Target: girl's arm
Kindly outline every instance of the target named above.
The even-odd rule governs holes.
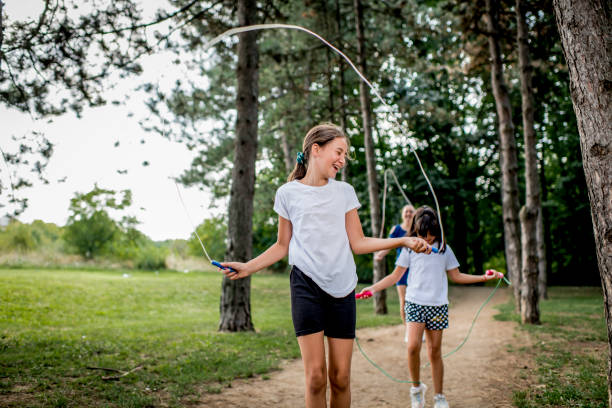
[[[460,284],[467,284],[483,282],[494,279],[499,279],[503,278],[503,274],[500,272],[494,271],[495,273],[490,274],[476,275],[472,275],[461,273],[458,268],[455,268],[447,271],[447,275],[452,282]]]
[[[364,299],[370,295],[365,293],[368,292],[374,293],[385,289],[389,287],[398,282],[407,269],[406,267],[396,266],[392,273],[388,275],[384,278],[373,285],[365,288],[360,292],[360,293]]]
[[[346,229],[350,245],[354,254],[362,254],[374,252],[385,249],[390,249],[402,246],[410,248],[416,252],[422,252],[431,253],[431,248],[426,241],[420,238],[412,237],[390,238],[373,238],[364,236],[360,220],[356,209],[352,209],[346,213],[345,218]]]
[[[379,261],[383,260],[386,255],[392,250],[390,249],[386,249],[382,250],[375,252],[374,259],[378,261]]]
[[[236,262],[221,262],[222,266],[233,268],[235,272],[228,269],[220,269],[226,276],[233,280],[244,278],[266,267],[271,265],[288,255],[289,244],[292,236],[292,225],[290,221],[280,216],[279,217],[277,241],[262,254],[246,263]]]
[[[378,251],[377,251],[374,256],[374,259],[378,261],[379,261],[383,260],[385,256],[389,253],[391,249],[386,249]],[[390,235],[394,235],[393,234],[397,228],[397,226],[396,225],[390,234]]]

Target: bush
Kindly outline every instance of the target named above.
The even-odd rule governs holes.
[[[143,247],[136,253],[135,262],[135,268],[143,270],[153,270],[166,269],[167,267],[166,263],[167,249],[165,248],[160,248],[153,245],[150,245]]]
[[[78,253],[86,258],[91,259],[95,256],[102,254],[112,242],[119,229],[114,220],[111,219],[105,211],[100,210],[95,212],[91,216],[82,218],[73,222],[67,226],[64,236],[65,241],[74,248]]]
[[[34,250],[39,245],[32,233],[32,230],[29,225],[15,221],[10,223],[0,235],[0,248],[6,250],[14,250],[22,252]]]
[[[198,235],[201,239],[206,248],[208,255],[215,260],[223,260],[226,248],[225,239],[227,236],[227,223],[220,217],[214,217],[209,219],[205,219],[196,229]],[[202,256],[203,252],[199,240],[193,233],[187,244],[189,250],[189,254],[193,256]]]

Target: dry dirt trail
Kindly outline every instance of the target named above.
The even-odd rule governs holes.
[[[518,341],[514,334],[515,323],[509,322],[500,322],[493,319],[495,312],[494,305],[508,301],[509,289],[499,289],[481,313],[467,342],[460,351],[445,359],[444,389],[451,408],[493,407],[498,408],[511,407],[513,379],[522,365],[513,354],[506,351],[506,344]],[[281,370],[271,373],[268,380],[256,379],[234,381],[231,388],[226,388],[219,394],[206,394],[197,406],[213,408],[250,408],[257,407],[292,408],[304,406],[303,394],[304,384],[303,366],[300,359],[283,363]],[[351,380],[353,408],[390,407],[409,407],[409,384],[400,384],[392,381],[382,374],[363,357],[355,344],[353,356]],[[408,379],[403,325],[358,330],[357,336],[364,350],[370,358],[395,377],[404,380]],[[477,310],[491,292],[492,288],[474,287],[452,287],[450,291],[450,327],[444,332],[442,353],[448,353],[461,343],[467,332]],[[433,389],[429,366],[422,369],[422,381],[429,386],[426,407],[433,407]],[[423,348],[421,356],[423,366],[427,361],[426,352]]]

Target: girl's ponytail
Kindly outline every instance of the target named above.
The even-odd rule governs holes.
[[[307,169],[303,159],[301,161],[298,157],[298,159],[294,168],[290,174],[288,178],[289,182],[297,179],[298,180],[302,179],[306,174]]]
[[[348,139],[343,131],[339,126],[329,123],[324,123],[311,128],[305,136],[303,144],[302,151],[297,154],[297,161],[295,167],[288,177],[288,181],[299,180],[305,176],[307,171],[307,166],[312,145],[316,143],[317,145],[322,146],[338,137],[346,138],[348,146]]]

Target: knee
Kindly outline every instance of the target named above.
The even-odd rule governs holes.
[[[421,347],[419,343],[417,342],[409,342],[407,349],[408,355],[411,357],[415,357],[419,356]]]
[[[342,392],[348,390],[350,387],[350,372],[345,370],[341,370],[335,369],[337,370],[330,370],[329,376],[330,384],[331,388],[336,392]]]
[[[441,359],[441,346],[438,346],[428,345],[428,355],[431,361],[432,360],[436,360]]]
[[[326,385],[326,378],[325,371],[324,367],[318,367],[309,370],[306,374],[306,383],[307,391],[311,394],[317,394],[325,391]]]

